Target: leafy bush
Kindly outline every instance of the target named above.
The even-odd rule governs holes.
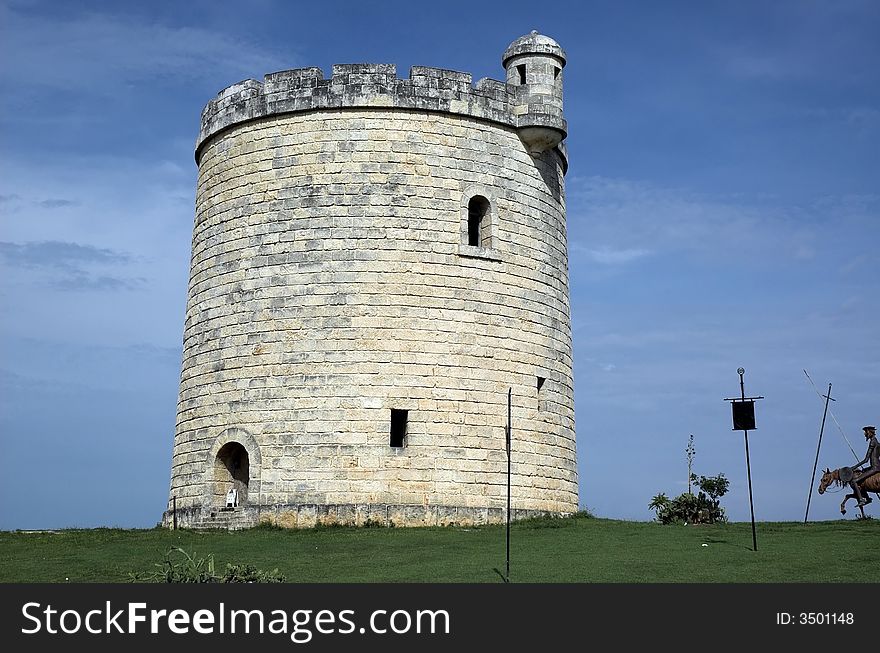
[[[690,492],[683,493],[674,499],[670,499],[663,493],[656,495],[649,504],[648,508],[656,512],[658,522],[665,524],[679,523],[692,524],[725,522],[726,518],[725,510],[720,506],[720,498],[729,490],[729,481],[722,473],[714,477],[692,476],[693,480],[701,490],[696,496]]]
[[[131,582],[185,583],[280,583],[285,581],[285,577],[279,573],[277,568],[269,572],[262,571],[251,565],[238,565],[228,564],[223,574],[218,576],[215,572],[215,566],[213,554],[201,558],[178,547],[172,547],[165,554],[163,561],[155,564],[156,570],[145,574],[130,574]]]
[[[279,573],[277,568],[269,572],[258,569],[251,565],[239,565],[227,564],[226,570],[218,582],[227,583],[282,583],[285,579],[284,575]]]

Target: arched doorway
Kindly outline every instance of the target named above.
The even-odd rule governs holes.
[[[240,506],[246,505],[247,501],[250,470],[248,453],[244,446],[237,442],[228,442],[221,447],[217,454],[214,464],[214,495],[215,505],[225,506],[227,493],[231,489],[237,490],[238,499],[236,503]]]

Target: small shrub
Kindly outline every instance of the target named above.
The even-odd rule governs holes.
[[[724,510],[720,505],[720,497],[727,493],[729,486],[729,481],[722,473],[714,477],[693,476],[693,480],[701,490],[696,496],[690,492],[683,493],[674,499],[670,499],[663,493],[656,495],[649,504],[649,509],[655,511],[657,520],[664,524],[681,523],[690,524],[726,522],[726,515]]]
[[[238,565],[228,564],[223,574],[218,576],[215,572],[215,566],[213,554],[201,558],[178,547],[173,547],[165,553],[163,561],[155,564],[156,570],[143,574],[129,574],[131,582],[180,583],[279,583],[285,581],[285,577],[279,573],[277,568],[269,572],[262,571],[251,565]]]
[[[130,574],[131,580],[135,582],[181,583],[203,583],[212,582],[215,577],[214,560],[213,555],[200,558],[194,553],[190,554],[178,547],[171,547],[165,554],[162,562],[154,564],[155,570],[144,574]]]
[[[269,572],[258,569],[252,565],[241,565],[227,564],[226,570],[218,582],[227,583],[283,583],[286,579],[276,568]]]

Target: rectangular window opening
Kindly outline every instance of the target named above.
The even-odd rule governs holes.
[[[544,394],[542,390],[545,384],[546,377],[538,376],[536,378],[537,400],[537,409],[540,413],[546,410],[545,399]]]
[[[391,409],[390,442],[390,446],[396,448],[401,448],[406,446],[407,425],[408,415],[408,410]]]
[[[519,76],[519,85],[526,85],[526,68],[525,64],[521,64],[516,66],[517,71]]]
[[[561,69],[557,67],[554,66],[554,80],[557,79],[558,79],[560,72],[561,74]]]

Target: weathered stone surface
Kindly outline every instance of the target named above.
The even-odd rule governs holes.
[[[506,504],[505,432],[508,388],[513,388],[513,505],[518,514],[573,512],[578,506],[564,188],[565,156],[562,144],[536,154],[519,136],[520,125],[546,124],[546,115],[562,117],[561,77],[545,64],[548,57],[561,69],[562,62],[542,40],[535,54],[520,43],[509,62],[527,61],[526,86],[483,79],[474,89],[469,74],[414,67],[409,80],[397,80],[394,66],[379,64],[336,65],[329,81],[315,68],[269,74],[262,84],[248,80],[225,90],[205,108],[197,152],[199,176],[171,488],[182,525],[197,526],[216,515],[227,486],[246,484],[247,504],[235,508],[247,524],[265,521],[293,527],[373,521],[405,526],[502,521]],[[475,195],[489,200],[480,246],[468,245],[468,205]],[[391,409],[408,411],[406,447],[390,447]],[[535,95],[548,98],[538,113],[531,112]],[[228,454],[238,443],[248,455],[240,459]]]

